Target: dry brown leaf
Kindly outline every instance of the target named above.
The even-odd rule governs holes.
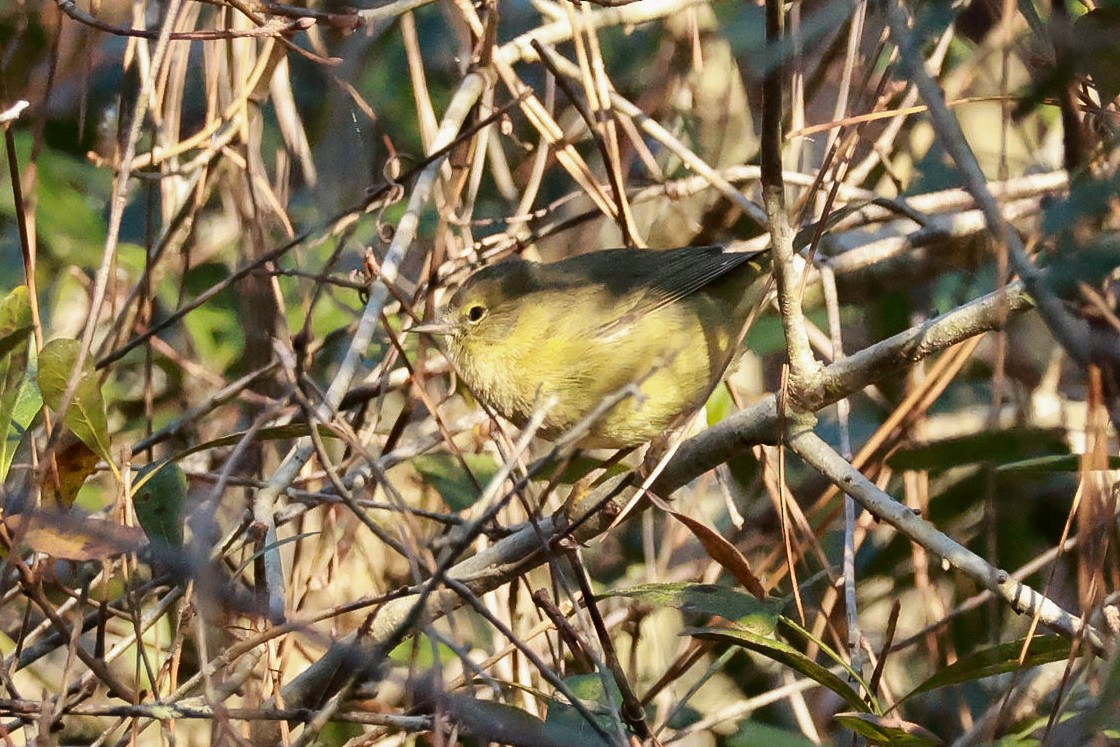
[[[14,539],[33,550],[57,559],[79,561],[104,560],[137,549],[147,541],[143,532],[139,527],[129,527],[101,519],[53,513],[38,513],[4,517],[2,521],[6,536],[5,544]]]

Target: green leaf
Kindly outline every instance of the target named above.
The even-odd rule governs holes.
[[[996,469],[1002,472],[1053,473],[1058,472],[1077,472],[1081,470],[1081,455],[1073,454],[1046,456],[1023,460],[1001,465]],[[1109,469],[1120,470],[1120,457],[1109,457],[1108,461]]]
[[[916,695],[946,686],[960,684],[995,675],[1012,672],[1025,667],[1033,667],[1052,662],[1066,660],[1069,656],[1071,644],[1069,640],[1057,635],[1033,637],[1025,659],[1020,661],[1025,638],[974,652],[939,670],[901,699],[900,703]]]
[[[414,667],[419,670],[432,670],[442,663],[457,660],[459,653],[442,641],[435,641],[431,638],[423,634],[418,634],[399,644],[389,652],[388,658],[391,663],[399,666]]]
[[[584,728],[571,724],[567,720],[547,723],[519,708],[506,704],[478,699],[471,695],[455,694],[445,694],[440,699],[443,707],[450,717],[468,732],[486,741],[517,747],[571,747],[575,745],[586,745],[590,747],[609,744],[593,727],[583,722]]]
[[[254,432],[253,442],[263,442],[301,438],[309,435],[310,429],[306,423],[299,422],[262,428]],[[195,445],[176,454],[170,461],[180,461],[190,455],[211,449],[235,445],[241,442],[249,431],[240,431]],[[319,437],[336,439],[340,437],[329,424],[320,424],[317,429]]]
[[[1089,12],[1074,21],[1073,32],[1075,40],[1075,63],[1078,71],[1089,75],[1100,94],[1102,101],[1106,104],[1120,95],[1120,8],[1114,7],[1108,8],[1100,7]]]
[[[14,403],[6,419],[7,426],[5,435],[0,445],[0,481],[7,480],[11,466],[30,428],[43,408],[43,403],[39,388],[35,384],[33,374],[28,373],[19,382],[14,392]]]
[[[754,721],[749,721],[740,725],[739,731],[726,740],[727,747],[814,747],[816,743],[798,733],[786,730],[767,724]]]
[[[752,595],[735,589],[718,585],[682,582],[678,583],[651,583],[602,593],[604,597],[616,596],[639,599],[655,606],[672,607],[685,612],[715,615],[734,621],[742,628],[761,635],[772,635],[776,628],[780,610],[784,605],[784,601],[775,599],[760,601]]]
[[[832,210],[828,215],[821,230],[822,236],[826,235],[832,228],[846,218],[857,214],[872,203],[868,200],[860,200]],[[812,240],[820,227],[820,220],[805,225],[799,229],[794,238],[794,246],[800,248],[808,245]]]
[[[573,695],[590,705],[599,705],[606,706],[613,701],[615,704],[621,703],[622,693],[612,678],[608,677],[606,683],[610,690],[610,697],[608,698],[607,690],[604,686],[605,678],[596,673],[569,676],[563,680]]]
[[[613,730],[615,723],[610,712],[616,711],[622,702],[621,692],[613,679],[608,677],[604,687],[604,678],[597,673],[569,676],[564,681],[573,695],[596,717],[596,721],[607,731]],[[567,737],[573,745],[602,743],[601,736],[578,710],[570,703],[550,698],[545,724],[551,735]]]
[[[258,558],[262,557],[267,553],[288,544],[295,543],[307,538],[314,537],[321,533],[317,531],[310,531],[278,539],[274,542],[265,544],[258,549],[250,556],[244,560],[231,576],[231,580],[235,580],[248,570]]]
[[[145,464],[139,471],[133,486],[132,500],[137,519],[149,540],[161,542],[173,548],[180,548],[183,544],[185,509],[188,495],[186,475],[179,465],[171,462]]]
[[[871,712],[867,703],[843,679],[783,641],[749,631],[730,628],[697,628],[685,630],[687,634],[697,638],[725,643],[742,647],[754,651],[815,681],[834,693],[846,702],[854,709],[861,712]]]
[[[1064,298],[1074,297],[1081,283],[1096,287],[1120,265],[1120,240],[1115,235],[1105,234],[1083,242],[1071,240],[1059,240],[1058,245],[1057,261],[1052,262],[1047,270],[1046,281],[1054,293]]]
[[[26,287],[21,285],[13,289],[0,303],[0,357],[6,356],[18,347],[26,344],[28,335],[32,328],[32,322],[28,291]]]
[[[727,386],[718,386],[712,393],[707,402],[705,408],[707,422],[709,426],[714,426],[730,415],[734,410],[734,404]]]
[[[225,371],[242,357],[245,344],[245,333],[235,309],[222,308],[218,303],[209,303],[197,308],[182,319],[182,326],[188,332],[192,344],[201,360],[206,360],[212,370]]]
[[[365,734],[361,724],[355,723],[331,721],[322,727],[314,742],[324,747],[342,747],[346,745],[358,743],[358,738]]]
[[[861,677],[840,654],[823,640],[791,619],[786,617],[782,617],[778,620],[786,629],[796,633],[805,640],[810,642],[837,665],[845,669],[848,673],[851,679],[860,684],[866,692],[871,690]]]
[[[567,461],[563,470],[559,475],[555,474],[555,469],[547,465],[539,465],[535,462],[532,466],[531,471],[536,481],[545,482],[554,482],[566,485],[572,485],[596,471],[601,471],[596,479],[603,479],[620,475],[630,470],[622,463],[615,463],[604,469],[605,460],[582,453],[578,453]]]
[[[9,293],[0,304],[0,480],[5,479],[20,438],[37,410],[37,406],[28,414],[28,408],[18,408],[27,395],[28,340],[31,329],[31,313],[27,286],[18,286]]]
[[[1071,183],[1066,197],[1047,204],[1043,217],[1042,229],[1045,234],[1052,235],[1072,232],[1079,223],[1087,219],[1092,220],[1107,216],[1111,210],[1110,206],[1120,188],[1120,173],[1105,177],[1097,177],[1090,173],[1074,177]],[[1042,255],[1042,261],[1058,259],[1053,255]]]
[[[96,167],[87,160],[71,157],[54,148],[48,147],[42,149],[37,159],[36,220],[44,229],[40,240],[49,250],[50,260],[68,265],[96,267],[100,260],[107,230],[103,209],[111,198],[112,178],[111,170]],[[28,131],[16,134],[18,158],[21,164],[30,163],[33,139]],[[0,215],[16,216],[16,212],[10,189],[0,189]],[[46,264],[42,269],[58,270],[59,265]],[[13,79],[9,70],[6,74],[9,80]]]
[[[914,723],[903,721],[896,717],[887,717],[865,713],[839,713],[834,718],[841,724],[856,733],[866,737],[871,744],[886,745],[893,747],[934,747],[944,744],[942,740],[930,731]]]
[[[1012,428],[998,431],[985,431],[964,436],[946,438],[900,449],[889,457],[888,463],[893,470],[942,470],[973,463],[1000,464],[1020,461],[1028,458],[1068,454],[1069,448],[1064,434],[1056,429]]]
[[[767,356],[785,350],[785,343],[780,319],[774,314],[763,314],[752,324],[745,341],[745,347],[758,356]]]
[[[1092,714],[1092,722],[1097,731],[1108,730],[1120,730],[1120,657],[1114,656],[1109,666],[1109,670],[1096,705]]]
[[[202,360],[206,360],[211,370],[226,370],[242,359],[245,341],[244,323],[240,313],[238,293],[235,288],[227,286],[201,306],[184,317],[181,322],[189,343]],[[167,277],[158,287],[157,294],[169,308],[175,308],[186,299],[204,292],[227,279],[231,272],[229,267],[218,261],[208,261],[191,268],[180,281]]]
[[[423,480],[438,491],[452,510],[461,511],[473,505],[480,497],[479,486],[484,486],[498,473],[498,466],[494,459],[486,455],[474,454],[462,454],[462,463],[457,456],[445,453],[421,455],[413,458],[411,464],[421,476]]]
[[[79,380],[64,420],[65,424],[106,462],[113,465],[106,413],[103,398],[92,360],[88,358],[79,375]],[[80,342],[70,339],[56,339],[44,346],[39,357],[38,381],[43,398],[49,407],[57,411],[68,388],[79,354]]]

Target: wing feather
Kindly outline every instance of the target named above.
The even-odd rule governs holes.
[[[670,250],[671,255],[657,265],[657,269],[648,277],[644,279],[644,292],[633,294],[633,302],[617,317],[599,327],[594,336],[603,341],[623,336],[629,327],[639,320],[688,296],[756,257],[763,252],[728,252],[718,245]]]

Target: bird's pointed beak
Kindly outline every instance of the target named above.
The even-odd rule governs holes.
[[[420,333],[438,336],[449,336],[453,334],[454,328],[449,319],[445,317],[440,317],[431,321],[413,325],[403,331],[407,333]]]

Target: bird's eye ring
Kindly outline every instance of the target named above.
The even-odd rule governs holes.
[[[467,318],[469,322],[476,323],[482,320],[485,316],[487,311],[484,306],[476,304],[470,307],[467,312]]]

